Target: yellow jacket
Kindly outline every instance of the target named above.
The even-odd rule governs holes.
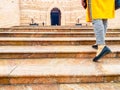
[[[92,19],[105,19],[114,18],[115,6],[115,0],[91,0],[91,5],[92,15]],[[86,20],[89,21],[91,21],[90,17],[89,8],[87,8]]]

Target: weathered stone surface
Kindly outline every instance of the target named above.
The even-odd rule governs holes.
[[[7,77],[3,76],[5,77],[0,77],[0,85],[6,84],[6,85],[10,84],[10,82],[9,77],[5,76]]]
[[[14,69],[16,66],[15,65],[11,66],[8,64],[6,65],[0,65],[0,77],[5,77],[3,76],[7,77],[10,73],[13,69],[14,71]]]
[[[61,0],[63,1],[55,0],[46,0],[48,1],[40,0],[36,1],[26,0],[28,1],[20,0],[5,0],[1,3],[0,4],[0,13],[1,11],[0,18],[0,27],[7,27],[19,25],[30,25],[31,22],[32,24],[32,20],[33,18],[33,23],[40,24],[38,25],[42,26],[43,21],[46,27],[47,24],[47,26],[51,25],[51,13],[53,9],[54,8],[58,8],[56,9],[60,10],[60,25],[64,26],[65,25],[75,26],[77,24],[82,24],[84,26],[88,26],[92,25],[90,23],[86,23],[85,18],[85,11],[82,7],[79,0]],[[115,19],[110,20],[109,23],[109,27],[112,28],[120,28],[119,23],[120,23],[119,19],[120,21],[119,13],[120,15],[120,10],[117,10],[115,14],[117,14],[116,15]],[[8,7],[10,8],[5,8]],[[9,16],[8,14],[9,12]]]
[[[70,45],[68,46],[73,45],[91,45],[95,43],[95,37],[55,37],[57,38],[49,37],[50,38],[46,37],[48,38],[44,37],[35,37],[37,38],[33,37],[29,37],[31,38],[25,37],[1,37],[0,40],[0,45],[10,46],[8,45],[21,46],[19,45],[24,46],[29,46],[27,45],[31,46],[35,46],[40,45],[44,46],[53,45],[62,45],[60,46],[66,45]],[[110,38],[112,37],[107,37],[106,40],[106,44],[109,45],[119,45],[120,43],[120,38],[118,37],[114,37]]]
[[[92,59],[94,57],[96,53],[94,49],[90,48],[92,47],[87,45],[85,46],[86,45],[82,45],[78,46],[1,46],[0,49],[1,53],[0,51],[0,57],[3,58],[7,58],[5,59],[10,58],[15,59],[15,58],[17,59],[20,58],[18,59],[22,58],[20,59],[35,58],[33,59],[38,58],[90,58],[90,61],[91,59],[92,61],[91,57]],[[112,51],[112,53],[105,56],[107,58],[119,58],[119,55],[118,54],[120,53],[119,48],[118,50],[119,45],[110,45],[110,47]]]
[[[18,38],[18,39],[12,37],[6,38],[5,39],[9,44],[11,40],[16,41],[13,43],[18,43],[18,45],[22,45],[23,46],[0,46],[0,89],[3,90],[22,90],[20,89],[27,90],[35,90],[39,88],[39,89],[44,90],[77,90],[75,89],[95,90],[96,88],[102,90],[108,89],[109,90],[119,90],[120,74],[120,55],[119,46],[120,48],[119,42],[120,37],[113,37],[106,40],[110,42],[115,44],[117,44],[113,41],[118,40],[118,41],[116,41],[118,45],[110,45],[109,47],[111,48],[112,52],[113,53],[109,54],[101,59],[98,63],[93,62],[92,59],[95,55],[96,54],[96,50],[92,49],[90,45],[80,45],[82,43],[76,43],[79,45],[74,46],[73,47],[73,43],[69,43],[72,45],[63,45],[58,41],[63,41],[64,43],[67,41],[76,40],[74,41],[80,40],[84,41],[84,40],[88,39],[88,42],[90,42],[91,38],[68,38],[57,38],[46,38],[51,41],[55,39],[56,43],[60,45],[56,46],[50,46],[51,42],[47,43],[49,42],[44,38],[27,38],[27,41],[31,41],[29,42],[32,43],[31,40],[36,41],[36,42],[30,46],[26,45],[25,47],[23,43],[24,42],[18,42],[22,40],[26,43],[26,38]],[[37,40],[41,40],[42,44],[44,39],[49,46],[40,46],[39,41],[38,43]],[[7,45],[8,44],[2,42],[0,41],[3,45]],[[0,38],[1,41],[4,38]]]
[[[91,83],[110,82],[119,82],[120,80],[120,68],[119,66],[120,62],[119,58],[117,59],[118,58],[109,59],[111,58],[103,59],[98,63],[94,63],[89,59],[85,59],[83,60],[82,58],[76,59],[59,59],[55,58],[57,59],[10,59],[0,59],[0,63],[2,66],[2,63],[4,67],[1,68],[1,75],[0,84],[39,84],[37,83],[47,84],[66,83],[89,83],[87,82]],[[8,68],[8,66],[17,66],[13,68],[12,69]],[[6,73],[3,71],[7,70],[10,71]],[[110,67],[113,67],[111,71]]]
[[[58,85],[54,85],[52,84],[48,85],[44,85],[40,84],[42,85],[36,84],[38,85],[2,85],[4,86],[0,85],[0,90],[59,90],[59,89]]]
[[[53,37],[51,38],[56,37],[94,37],[94,32],[0,32],[0,37]],[[120,33],[118,32],[108,32],[106,36],[109,37],[119,37],[120,35]]]
[[[100,90],[119,90],[120,86],[120,83],[103,83],[105,84],[101,83],[90,83],[92,84],[88,83],[86,84],[37,84],[33,85],[35,84],[21,85],[0,85],[0,90],[97,90],[95,89]]]
[[[4,1],[0,2],[0,28],[10,27],[13,26],[20,25],[20,13],[19,4],[19,0],[2,0]]]
[[[120,84],[118,83],[114,84],[116,83],[107,83],[101,84],[103,83],[98,83],[96,84],[92,83],[90,84],[66,84],[60,85],[60,90],[119,90],[120,88]]]

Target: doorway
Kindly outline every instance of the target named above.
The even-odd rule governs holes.
[[[61,13],[59,9],[57,8],[53,8],[51,11],[51,16],[50,14],[51,18],[51,25],[61,25]]]

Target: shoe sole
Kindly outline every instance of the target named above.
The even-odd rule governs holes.
[[[94,49],[98,49],[98,46],[97,45],[93,45],[92,48]]]

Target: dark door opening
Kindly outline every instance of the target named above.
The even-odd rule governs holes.
[[[59,9],[57,8],[53,8],[51,11],[51,25],[61,25],[61,13]]]

